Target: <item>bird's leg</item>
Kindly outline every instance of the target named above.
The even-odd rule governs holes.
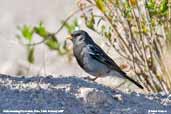
[[[89,76],[87,77],[83,78],[90,81],[94,81],[99,77],[91,78]]]

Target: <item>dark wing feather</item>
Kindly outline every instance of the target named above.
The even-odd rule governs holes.
[[[107,55],[105,53],[102,49],[95,44],[97,46],[94,46],[90,45],[90,49],[91,49],[93,53],[90,53],[90,56],[98,61],[99,61],[105,64],[110,67],[110,68],[115,70],[122,74],[124,78],[125,77],[126,78],[136,85],[142,89],[143,89],[143,86],[141,85],[137,82],[128,76],[127,75],[126,73],[122,71],[116,63]]]
[[[89,47],[92,51],[94,53],[90,53],[90,56],[98,61],[99,61],[105,64],[110,67],[110,68],[115,70],[123,74],[124,75],[126,75],[126,73],[122,71],[116,63],[106,54],[105,53],[100,47],[95,44],[97,46],[94,46],[90,45]]]

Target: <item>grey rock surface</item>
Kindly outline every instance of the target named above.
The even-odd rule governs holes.
[[[39,76],[30,77],[21,76],[23,77],[14,76],[0,75],[0,110],[2,114],[6,110],[39,110],[37,111],[46,110],[61,110],[62,112],[57,113],[64,114],[154,114],[148,111],[159,111],[155,114],[170,114],[171,110],[171,103],[164,101],[165,100],[169,101],[166,95],[159,94],[153,95],[145,95],[138,93],[132,92],[134,93],[124,93],[115,89],[110,88],[96,83],[87,81],[73,76],[69,77],[63,77],[61,76],[57,78],[50,76],[43,77]],[[58,112],[50,113],[46,112],[45,114],[55,114]],[[37,114],[35,111],[28,114]],[[161,103],[165,102],[165,106]],[[10,113],[4,113],[7,114],[12,114]]]

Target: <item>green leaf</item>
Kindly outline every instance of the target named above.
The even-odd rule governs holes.
[[[125,8],[124,13],[124,17],[127,17],[125,18],[130,17],[131,17],[131,15],[132,7],[129,7],[129,6]]]
[[[101,28],[101,33],[103,34],[104,33],[106,29],[105,25],[102,25]]]
[[[156,15],[158,14],[157,7],[155,1],[156,0],[149,0],[147,4],[146,5],[146,6],[148,9],[151,16]]]
[[[27,59],[29,63],[33,64],[34,62],[34,48],[32,47],[33,48],[29,48],[28,51],[28,55]]]
[[[44,26],[42,22],[40,22],[39,26],[34,28],[35,32],[42,37],[46,37],[48,34],[48,33]]]
[[[76,28],[80,27],[79,26],[78,21],[76,18],[74,21],[70,23],[62,21],[64,22],[61,23],[63,23],[65,28],[67,29],[68,33],[71,33],[76,30]]]
[[[73,22],[73,24],[76,28],[77,27],[79,26],[78,21],[76,18]]]
[[[94,30],[94,27],[95,21],[93,13],[90,18],[90,20],[87,20],[86,25],[87,27],[93,30]]]
[[[24,25],[23,28],[21,28],[22,35],[25,36],[23,37],[30,41],[32,40],[33,32],[32,28],[30,26]]]
[[[109,38],[107,39],[111,40],[111,35],[112,37],[111,32],[105,32],[104,34],[106,38]]]
[[[143,33],[147,33],[148,31],[148,29],[146,24],[143,20],[142,25],[142,31]]]
[[[160,12],[164,14],[164,13],[168,11],[168,0],[163,0],[160,6]]]
[[[54,35],[49,35],[48,40],[44,43],[50,48],[48,49],[56,50],[57,49],[58,50],[60,45],[57,39]]]
[[[73,29],[71,25],[67,22],[64,22],[64,25],[68,32],[68,33],[72,33]]]
[[[106,10],[104,0],[96,0],[96,4],[99,9],[104,13],[106,12]]]

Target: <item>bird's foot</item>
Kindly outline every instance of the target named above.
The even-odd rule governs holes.
[[[92,78],[88,76],[89,77],[84,77],[85,80],[94,81],[99,77]]]

